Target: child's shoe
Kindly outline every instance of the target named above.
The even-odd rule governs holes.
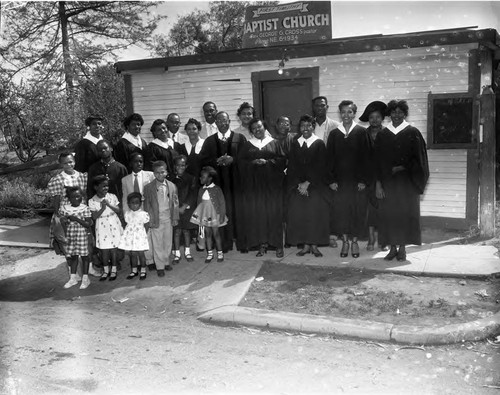
[[[95,277],[101,277],[102,273],[100,270],[96,270],[93,266],[94,265],[90,264],[88,274]]]
[[[205,263],[209,263],[213,260],[214,256],[214,254],[213,250],[209,250],[211,251],[208,251],[207,256],[205,260]]]
[[[174,257],[173,258],[172,264],[176,265],[177,264],[180,262],[181,257],[180,250],[173,250],[172,253]]]
[[[217,262],[219,262],[219,263],[224,261],[224,255],[223,251],[217,251]]]
[[[87,289],[90,284],[90,280],[87,274],[82,276],[82,281],[80,287],[80,289]]]
[[[64,288],[67,289],[73,286],[78,284],[78,282],[75,274],[71,274],[70,277],[69,281],[64,285]]]
[[[190,252],[190,248],[188,247],[186,247],[184,253],[185,257],[188,263],[189,262],[193,262],[194,259],[193,258]]]

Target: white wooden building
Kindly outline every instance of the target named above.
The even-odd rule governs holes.
[[[277,115],[286,113],[296,120],[301,113],[311,113],[311,99],[319,94],[329,99],[329,117],[339,120],[337,104],[344,99],[352,100],[357,104],[359,117],[369,102],[376,100],[406,99],[410,107],[409,122],[420,130],[427,141],[430,170],[430,179],[421,203],[421,212],[424,224],[434,223],[447,228],[466,228],[479,224],[483,227],[491,227],[495,197],[495,146],[495,126],[494,95],[481,95],[484,89],[493,85],[494,71],[500,59],[499,38],[495,29],[471,30],[467,28],[386,36],[382,35],[335,39],[325,43],[238,50],[211,54],[117,62],[116,69],[125,76],[128,112],[138,112],[145,118],[144,137],[150,140],[149,126],[156,118],[165,118],[168,113],[175,112],[179,114],[183,123],[190,117],[203,121],[202,104],[208,100],[216,102],[218,109],[230,113],[232,128],[239,125],[236,110],[243,101],[253,103],[259,115],[272,124]],[[470,140],[467,144],[435,144],[430,140],[432,127],[430,94],[460,94],[472,96],[473,106],[471,124],[468,129]],[[492,118],[484,119],[484,113],[478,114],[483,105],[483,96],[493,100]],[[283,59],[285,63],[284,74],[278,74],[278,64]]]

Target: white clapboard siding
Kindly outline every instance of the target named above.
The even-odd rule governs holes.
[[[359,115],[370,101],[376,100],[387,101],[395,98],[407,100],[410,107],[409,122],[420,130],[423,136],[427,139],[427,100],[429,92],[436,93],[466,92],[468,88],[469,50],[476,48],[476,44],[440,46],[349,54],[322,56],[289,60],[286,64],[287,69],[311,67],[320,67],[319,86],[321,95],[328,97],[330,106],[329,116],[338,120],[337,104],[344,99],[353,100],[358,106]],[[137,70],[131,72],[134,110],[142,114],[145,120],[143,135],[148,140],[152,139],[149,128],[154,119],[166,117],[168,113],[175,112],[179,114],[183,123],[190,117],[203,121],[201,106],[207,99],[216,102],[219,109],[229,112],[232,128],[239,125],[236,113],[238,106],[244,101],[252,102],[253,98],[251,78],[252,71],[277,70],[278,61],[221,64],[176,66],[167,70],[159,69]],[[422,198],[421,214],[465,219],[467,163],[467,154],[465,150],[429,150],[430,176],[429,183]]]

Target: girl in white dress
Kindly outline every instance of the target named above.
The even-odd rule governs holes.
[[[140,275],[140,280],[146,279],[146,261],[144,252],[149,249],[147,234],[147,230],[150,219],[148,213],[141,209],[142,199],[141,193],[137,192],[132,192],[127,197],[127,203],[130,210],[125,213],[125,221],[127,224],[121,238],[118,248],[130,253],[132,270],[126,279],[132,279],[138,275],[138,260],[141,266]]]
[[[94,189],[96,193],[89,201],[89,207],[91,211],[93,220],[95,221],[96,241],[96,247],[100,252],[104,270],[99,281],[104,281],[109,278],[109,282],[117,279],[117,248],[120,241],[123,230],[118,214],[120,213],[119,202],[117,196],[108,192],[109,188],[108,179],[106,175],[97,175],[92,181]],[[111,259],[111,272],[108,266]]]

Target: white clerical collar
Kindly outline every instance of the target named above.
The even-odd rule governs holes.
[[[338,125],[338,129],[345,135],[347,136],[357,124],[356,122],[352,122],[351,127],[347,131],[342,123]]]
[[[261,140],[254,137],[249,140],[250,143],[260,150],[261,149],[272,141],[273,141],[273,138],[267,135]]]
[[[171,148],[173,149],[174,147],[174,140],[173,142],[172,138],[167,138],[167,141],[165,142],[157,138],[150,142],[166,149]]]
[[[226,140],[227,139],[231,136],[232,131],[229,128],[224,135],[219,131],[217,133],[219,139],[222,140],[224,139],[224,136]]]
[[[312,134],[311,137],[306,140],[301,136],[298,140],[299,145],[302,146],[304,142],[305,142],[308,148],[317,140],[320,140],[320,138],[314,134]]]
[[[97,145],[97,141],[98,142],[103,139],[103,138],[100,134],[98,138],[94,137],[90,132],[87,132],[85,136],[82,138],[88,140],[94,144]]]
[[[204,189],[213,188],[215,185],[213,182],[207,186],[203,186]]]
[[[124,133],[122,137],[137,147],[142,149],[142,142],[140,137],[138,135],[137,137],[133,135],[127,131],[127,132]]]
[[[201,138],[199,138],[199,139],[195,145],[195,153],[198,154],[199,154],[202,148],[203,144],[205,140]],[[189,140],[184,143],[186,148],[187,153],[190,154],[191,150],[193,146]]]
[[[398,127],[394,127],[392,123],[390,123],[387,127],[389,130],[395,134],[397,134],[408,126],[410,125],[405,119]]]

